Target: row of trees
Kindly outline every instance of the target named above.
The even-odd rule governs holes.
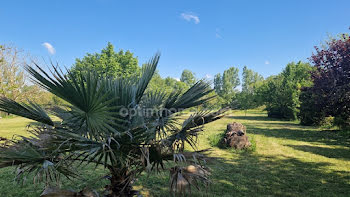
[[[232,108],[247,109],[265,106],[269,117],[291,120],[300,119],[302,125],[322,125],[328,117],[334,118],[333,124],[343,129],[350,129],[350,38],[348,34],[342,34],[336,38],[332,38],[320,47],[316,47],[316,52],[310,57],[310,63],[299,62],[287,64],[283,71],[279,75],[269,77],[264,80],[262,76],[246,67],[243,68],[242,79],[242,90],[238,92],[237,88],[240,84],[238,68],[232,67],[224,71],[223,75],[219,74],[215,75],[214,82],[214,88],[217,95],[219,95],[217,102],[223,105],[228,105]]]
[[[267,78],[257,89],[256,94],[261,103],[265,105],[269,116],[272,117],[292,120],[299,119],[302,125],[313,125],[332,124],[343,129],[350,129],[350,38],[348,34],[342,34],[336,38],[332,38],[320,47],[315,47],[316,51],[309,59],[311,64],[301,62],[288,64],[281,74]],[[334,120],[329,123],[327,120]]]
[[[70,70],[74,75],[78,75],[81,71],[85,72],[89,70],[94,70],[100,75],[108,76],[114,78],[128,78],[139,77],[142,69],[146,65],[139,66],[138,59],[132,52],[128,51],[124,52],[123,50],[115,51],[114,46],[109,42],[106,47],[107,48],[102,49],[100,53],[96,53],[92,54],[89,53],[81,59],[77,58],[74,64]],[[183,92],[191,86],[195,84],[196,80],[194,74],[189,70],[184,70],[181,76],[180,81],[170,77],[162,78],[156,70],[153,77],[148,86],[148,89],[157,90],[162,91],[168,93],[179,90]]]
[[[30,61],[28,55],[25,55],[23,51],[19,50],[15,47],[10,45],[0,45],[0,97],[5,97],[20,102],[26,101],[27,98],[31,98],[40,104],[46,105],[57,104],[61,104],[62,100],[50,93],[41,89],[30,81],[23,70],[23,67]],[[80,72],[84,72],[93,71],[100,75],[116,78],[127,78],[140,77],[141,71],[144,65],[140,67],[138,63],[138,59],[132,52],[120,50],[116,53],[113,44],[109,43],[101,52],[92,54],[88,53],[81,59],[77,58],[71,69],[69,70],[75,78],[78,78]],[[194,73],[188,70],[184,70],[180,80],[177,80],[171,77],[163,78],[156,71],[148,87],[149,89],[162,91],[168,93],[179,90],[183,92],[191,86],[195,84],[196,80]],[[7,114],[2,114],[3,116]]]
[[[320,48],[316,48],[316,53],[310,59],[311,64],[302,62],[292,63],[287,64],[285,68],[280,74],[264,79],[261,75],[245,66],[242,72],[242,83],[239,77],[239,68],[231,67],[223,72],[215,75],[213,87],[215,91],[207,96],[216,98],[204,106],[217,108],[227,106],[236,109],[246,110],[265,105],[269,117],[294,120],[299,118],[304,125],[320,125],[327,116],[334,116],[338,125],[348,125],[350,109],[347,105],[349,97],[347,94],[349,86],[349,36],[345,34],[329,41]],[[20,67],[25,63],[25,59],[16,48],[7,46],[0,46],[0,95],[19,101],[28,97],[42,99],[41,103],[47,103],[58,102],[57,97],[53,97],[48,93],[41,91],[34,85],[28,85],[25,79],[25,75]],[[88,54],[81,59],[77,59],[70,71],[74,76],[83,71],[94,70],[100,75],[126,78],[139,77],[143,66],[139,66],[137,57],[129,51],[124,52],[123,50],[116,52],[112,44],[108,43],[107,47],[103,49],[100,53]],[[172,77],[162,78],[156,71],[147,89],[161,91],[169,94],[174,91],[184,92],[197,81],[194,73],[189,70],[184,70],[179,81]],[[237,89],[241,84],[241,90]]]
[[[172,190],[176,191],[184,183],[193,184],[197,189],[199,181],[208,184],[207,171],[200,164],[194,154],[189,156],[183,152],[186,143],[196,150],[197,136],[203,129],[203,125],[223,117],[224,109],[211,113],[207,111],[200,111],[191,115],[185,120],[179,119],[180,111],[205,105],[216,93],[222,105],[245,109],[265,105],[269,116],[292,120],[300,117],[302,124],[316,125],[329,115],[335,117],[335,123],[342,128],[350,128],[350,36],[344,35],[339,39],[330,40],[322,49],[316,48],[316,53],[311,58],[312,65],[303,62],[289,63],[281,73],[264,80],[262,76],[246,67],[243,68],[242,91],[236,89],[240,84],[238,68],[232,67],[214,77],[214,93],[208,82],[202,81],[197,82],[193,73],[188,70],[184,70],[180,81],[170,78],[162,79],[159,75],[155,75],[159,57],[158,53],[147,63],[140,67],[132,53],[120,51],[116,53],[110,43],[100,54],[89,54],[81,60],[77,59],[76,64],[68,73],[63,73],[54,67],[50,75],[40,66],[33,67],[26,65],[25,68],[38,85],[65,102],[69,105],[46,109],[34,102],[24,102],[25,87],[31,87],[25,81],[25,76],[20,67],[16,50],[1,45],[0,68],[1,85],[0,111],[28,118],[41,124],[32,125],[34,138],[23,137],[0,145],[0,167],[18,166],[18,178],[26,178],[29,174],[33,175],[35,180],[44,181],[48,185],[58,182],[61,175],[76,179],[78,164],[92,164],[105,167],[109,172],[107,176],[110,182],[106,189],[106,196],[132,196],[137,193],[132,188],[133,181],[143,172],[164,168],[164,162],[172,162],[170,182]],[[147,107],[156,110],[146,116],[138,113],[119,114],[121,108],[136,111]],[[194,165],[186,167],[180,165],[179,161],[186,161]],[[60,118],[56,121],[52,120],[48,113],[53,113]],[[179,109],[175,113],[169,109]],[[188,170],[191,166],[192,172]]]
[[[144,64],[138,77],[127,77],[123,75],[114,77],[97,74],[97,72],[83,69],[79,72],[72,72],[62,73],[59,69],[53,68],[51,75],[38,65],[32,66],[26,65],[25,68],[36,84],[63,100],[68,105],[44,108],[32,100],[26,103],[16,101],[6,97],[0,97],[0,111],[31,119],[39,123],[30,126],[33,137],[20,136],[18,140],[12,140],[0,144],[0,168],[14,166],[18,168],[17,178],[25,180],[30,175],[36,182],[44,181],[46,186],[59,184],[62,176],[72,179],[79,177],[78,170],[84,165],[91,165],[104,167],[109,173],[104,177],[111,182],[105,187],[105,196],[109,197],[126,196],[134,196],[138,193],[133,190],[132,184],[141,173],[166,169],[165,163],[170,163],[170,172],[171,191],[184,192],[181,188],[185,184],[192,185],[199,189],[200,183],[208,185],[208,172],[201,164],[197,154],[185,153],[185,145],[197,150],[197,137],[203,129],[203,125],[221,118],[226,110],[220,110],[216,112],[200,111],[192,114],[185,119],[179,118],[181,111],[202,105],[208,101],[207,95],[213,91],[208,82],[202,81],[197,82],[182,92],[178,90],[169,94],[147,88],[154,75],[160,57],[157,53],[148,63]],[[48,191],[47,196],[66,194],[68,191]],[[54,121],[48,114],[55,114],[59,119]],[[80,196],[80,192],[70,192],[71,196]],[[149,113],[143,114],[142,109],[152,109]],[[186,164],[190,166],[191,171],[187,170]],[[119,113],[122,108],[126,113]],[[136,111],[142,113],[130,113]]]
[[[5,46],[1,46],[0,66],[0,95],[21,102],[26,100],[26,98],[34,98],[35,101],[41,104],[58,104],[62,102],[59,98],[48,92],[42,90],[35,85],[28,81],[25,74],[21,68],[27,63],[27,59],[22,52],[13,47]],[[83,72],[93,71],[102,76],[117,78],[132,78],[139,77],[142,69],[145,65],[139,66],[137,57],[132,52],[123,50],[115,51],[114,46],[109,42],[106,47],[97,53],[88,53],[82,58],[77,58],[74,64],[69,71],[76,79],[82,71]],[[241,84],[238,76],[239,72],[238,68],[232,67],[223,72],[223,75],[217,74],[214,80],[214,86],[215,92],[210,93],[207,97],[214,97],[220,95],[210,102],[205,104],[204,108],[217,108],[228,105],[236,108],[241,106],[242,108],[247,109],[257,106],[253,101],[251,95],[255,93],[255,82],[262,80],[261,76],[246,67],[243,70],[243,89],[241,94],[236,88]],[[197,80],[194,73],[186,68],[182,73],[180,80],[170,77],[162,78],[156,70],[148,86],[148,90],[157,90],[169,94],[174,91],[178,91],[183,92],[191,86],[195,84]],[[240,99],[240,104],[237,104],[237,99]]]
[[[279,75],[271,76],[264,80],[263,76],[256,72],[244,66],[242,73],[242,81],[241,92],[236,88],[240,85],[239,72],[238,68],[232,67],[224,71],[223,75],[219,74],[215,75],[214,82],[214,88],[216,92],[221,98],[223,102],[220,103],[223,105],[229,105],[233,108],[241,109],[245,110],[254,108],[265,105],[269,117],[288,119],[293,120],[298,117],[300,103],[299,99],[301,87],[307,87],[311,85],[311,72],[312,68],[310,64],[301,62],[295,63],[293,62],[288,64],[284,70]]]

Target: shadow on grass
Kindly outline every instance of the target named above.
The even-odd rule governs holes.
[[[242,154],[231,161],[219,158],[214,162],[214,166],[222,166],[220,173],[215,173],[213,179],[218,181],[222,179],[221,175],[226,180],[235,184],[231,187],[231,191],[239,196],[260,196],[264,195],[273,196],[345,196],[350,192],[349,182],[350,178],[350,173],[345,171],[333,172],[326,172],[324,169],[331,164],[323,162],[314,163],[312,162],[303,162],[297,159],[288,157],[268,157],[253,155]],[[223,195],[228,194],[220,190],[229,192],[230,190],[223,187],[219,189],[215,188],[216,192]]]
[[[208,165],[212,170],[212,175],[211,177],[212,183],[207,193],[205,190],[199,192],[193,189],[191,196],[218,196],[222,197],[237,196],[347,196],[350,192],[350,172],[338,170],[330,170],[333,164],[325,162],[308,162],[302,161],[296,158],[284,156],[266,156],[255,153],[232,153],[227,150],[224,150],[234,155],[232,159],[228,159],[222,155],[218,155],[217,152],[207,153],[208,159]],[[345,134],[341,132],[329,131],[318,131],[317,128],[301,126],[294,122],[288,122],[266,117],[257,112],[257,116],[228,116],[226,117],[240,122],[246,126],[248,134],[265,135],[263,136],[307,142],[315,142],[330,145],[345,146],[350,147],[349,137]],[[148,192],[150,196],[169,196],[169,188],[165,186],[169,184],[168,174],[160,176],[161,175],[140,178],[139,184]],[[291,145],[285,145],[296,149],[331,158],[341,159],[346,161],[350,159],[349,152],[346,148],[328,148],[313,146]]]
[[[330,148],[314,146],[304,145],[288,145],[286,146],[291,147],[297,150],[308,152],[319,155],[329,158],[333,158],[345,160],[350,160],[350,151],[349,149],[341,148]]]
[[[299,141],[323,143],[329,145],[340,145],[350,147],[350,137],[349,133],[333,130],[316,130],[319,128],[308,126],[303,126],[296,123],[270,118],[266,116],[228,116],[228,118],[238,121],[244,124],[247,128],[247,133],[252,134],[263,135],[267,137],[271,137],[287,139]]]
[[[211,177],[212,183],[207,192],[204,188],[203,190],[199,192],[193,188],[191,196],[218,196],[222,197],[229,196],[347,196],[350,191],[350,173],[345,171],[330,172],[325,170],[330,164],[325,162],[318,163],[310,162],[303,162],[297,159],[288,157],[266,157],[253,154],[243,154],[238,154],[235,159],[227,159],[219,157],[208,157],[208,165],[212,170],[212,175]],[[143,189],[148,192],[150,196],[169,196],[169,190],[166,186],[168,185],[168,176],[162,175],[145,177],[139,179]]]
[[[278,129],[274,129],[268,128],[270,129],[260,128],[253,125],[255,124],[244,124],[247,126],[248,134],[250,133],[259,135],[263,135],[267,137],[271,137],[287,139],[299,141],[309,142],[313,142],[322,143],[328,145],[339,145],[343,146],[350,147],[350,139],[348,135],[344,133],[340,132],[336,132],[308,130],[289,129],[285,128]]]

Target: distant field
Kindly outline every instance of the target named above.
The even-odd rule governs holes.
[[[318,128],[301,126],[296,122],[281,121],[267,118],[266,113],[261,111],[251,110],[246,115],[241,111],[234,111],[229,115],[222,119],[207,125],[203,134],[199,138],[199,149],[212,148],[207,154],[208,159],[207,164],[212,170],[212,183],[207,191],[198,192],[193,189],[191,196],[218,196],[222,197],[237,196],[349,196],[350,192],[350,142],[349,135],[343,132],[331,131],[322,131]],[[256,141],[256,152],[235,152],[210,146],[208,138],[225,130],[227,124],[235,121],[242,123],[247,126],[247,134]],[[30,180],[22,186],[16,185],[13,181],[13,168],[0,169],[0,196],[12,197],[19,196],[38,196],[42,190],[42,185],[34,186]],[[169,196],[168,181],[168,172],[159,174],[142,175],[137,182],[136,188],[141,190],[144,196]],[[75,189],[87,186],[101,190],[105,182],[100,182],[98,178],[104,175],[104,169],[94,170],[88,166],[83,172],[82,180],[73,182],[67,181],[62,185],[66,188]],[[26,134],[24,127],[30,122],[22,118],[0,119],[0,136],[9,137],[15,134]]]

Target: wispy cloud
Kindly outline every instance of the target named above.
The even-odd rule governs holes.
[[[222,37],[220,31],[220,29],[218,28],[216,28],[215,37],[219,39],[223,38]]]
[[[189,22],[193,21],[195,24],[199,24],[200,22],[200,20],[198,16],[192,13],[181,13],[181,18],[182,18],[187,21]]]
[[[265,62],[266,65],[270,64],[270,63],[267,59]]]
[[[178,78],[173,78],[177,81],[180,81],[180,79]]]
[[[45,42],[41,45],[44,46],[51,55],[55,54],[56,50],[55,49],[50,43],[46,42]]]

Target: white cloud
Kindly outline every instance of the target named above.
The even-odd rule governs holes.
[[[178,78],[173,78],[177,81],[180,81],[180,79]]]
[[[193,21],[195,24],[199,24],[200,22],[200,20],[198,16],[194,14],[188,13],[181,13],[181,17],[185,20],[189,22]]]
[[[41,45],[44,46],[46,48],[51,55],[55,54],[56,50],[55,49],[50,43],[46,42],[45,42]]]
[[[270,64],[270,63],[267,59],[265,62],[266,65]]]

